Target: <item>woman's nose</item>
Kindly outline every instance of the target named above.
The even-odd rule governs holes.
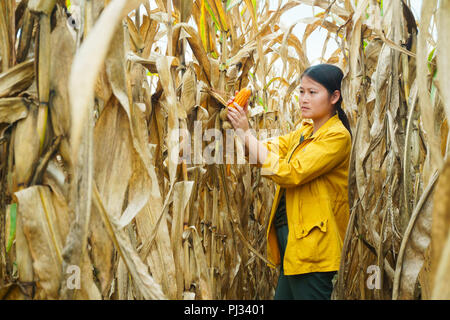
[[[304,103],[305,103],[309,102],[310,98],[311,97],[307,94],[303,94],[300,98],[299,100]]]

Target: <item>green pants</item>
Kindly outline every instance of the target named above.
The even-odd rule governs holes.
[[[281,268],[274,299],[277,300],[330,300],[332,291],[333,289],[332,280],[337,271],[325,272],[315,272],[297,275],[284,275],[283,264],[284,252],[285,252],[289,230],[287,224],[276,229],[281,256]]]

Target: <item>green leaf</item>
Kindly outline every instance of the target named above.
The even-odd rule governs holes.
[[[428,62],[431,62],[434,56],[434,55],[436,48],[433,48],[433,49],[428,56]]]
[[[269,111],[268,110],[267,106],[265,105],[261,97],[258,96],[257,98],[258,104],[264,107],[265,112]]]
[[[16,225],[17,209],[17,205],[16,203],[12,203],[10,207],[10,227],[8,241],[6,249],[7,254],[9,252],[12,246],[12,244],[15,238],[16,230]]]
[[[70,12],[71,8],[71,1],[70,0],[66,0],[66,7],[69,12]]]
[[[216,30],[221,30],[219,23],[210,6],[208,1],[205,1],[205,6],[211,17],[213,21],[216,28]]]
[[[435,52],[436,48],[433,48],[433,49],[428,56],[428,62],[427,66],[428,64],[428,68],[431,74],[432,71],[432,68],[431,63],[433,59],[435,56]]]
[[[268,83],[267,83],[263,89],[264,90],[265,90],[269,87],[271,83],[278,79],[279,81],[280,77],[275,77],[271,79],[270,79]]]

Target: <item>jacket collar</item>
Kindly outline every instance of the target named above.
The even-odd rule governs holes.
[[[305,133],[304,131],[303,136],[307,139],[312,139],[316,137],[329,128],[340,121],[338,114],[336,113],[335,115],[330,118],[313,134],[312,133],[314,129],[314,126],[312,121],[304,121],[304,125],[306,126]]]

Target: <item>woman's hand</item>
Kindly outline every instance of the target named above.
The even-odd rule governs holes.
[[[228,111],[227,116],[233,126],[235,130],[240,129],[244,131],[242,132],[246,132],[249,128],[249,123],[247,117],[248,106],[249,102],[247,101],[245,105],[246,106],[240,106],[235,103],[235,108],[231,107],[228,108]],[[228,99],[227,105],[228,105],[233,101],[235,96],[233,96],[229,101]],[[235,95],[239,92],[237,91],[236,90]]]
[[[249,159],[257,159],[258,164],[263,164],[267,157],[268,153],[266,146],[255,137],[249,130],[249,123],[247,118],[248,104],[248,100],[244,106],[235,105],[236,108],[230,107],[228,109],[227,116],[236,131],[237,136],[241,139],[246,148],[246,153],[248,150]],[[227,102],[228,106],[233,100],[234,96]],[[235,96],[238,92],[236,90]]]

